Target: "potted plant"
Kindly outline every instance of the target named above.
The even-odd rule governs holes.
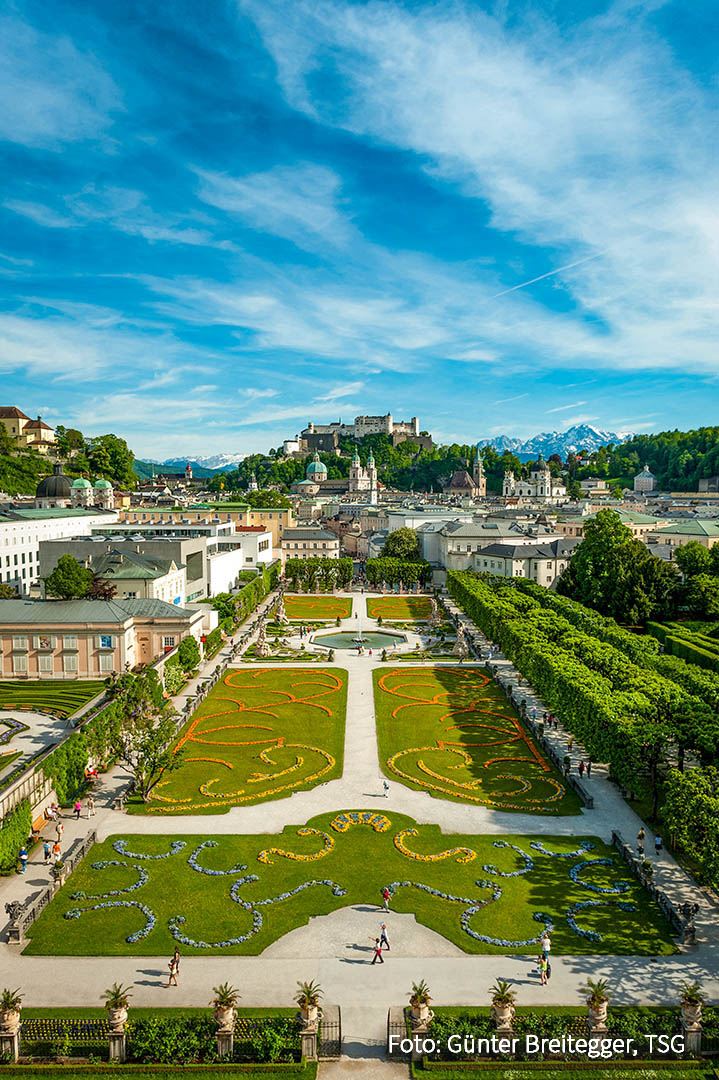
[[[102,996],[105,1000],[105,1007],[108,1011],[110,1030],[114,1032],[122,1031],[127,1020],[129,1000],[131,996],[130,987],[123,987],[120,983],[114,982],[112,987],[106,990]]]
[[[516,992],[507,980],[498,979],[489,991],[492,1003],[492,1012],[498,1028],[506,1028],[510,1026],[515,1013]]]
[[[22,1005],[22,996],[19,989],[13,990],[5,987],[0,994],[0,1029],[9,1033],[14,1033],[17,1029],[20,1019],[20,1012]]]
[[[702,1017],[702,1006],[705,1000],[700,982],[683,982],[680,988],[680,999],[682,1022],[685,1029],[698,1030]]]
[[[295,1000],[300,1010],[303,1020],[306,1025],[316,1022],[318,1016],[320,999],[324,994],[319,984],[313,981],[306,982],[298,981],[298,989]]]
[[[425,1021],[429,1018],[429,1006],[432,999],[430,993],[429,988],[425,980],[421,980],[417,983],[413,983],[410,997],[411,1015],[414,1020]]]
[[[227,982],[213,988],[213,997],[210,1003],[214,1009],[214,1017],[220,1029],[226,1031],[232,1030],[234,1023],[235,1010],[240,999],[240,993]]]
[[[594,1026],[602,1026],[606,1024],[609,996],[607,992],[609,984],[608,979],[600,979],[596,980],[588,979],[582,990],[587,994],[586,1002],[588,1007],[590,1024]]]
[[[53,864],[51,872],[54,879],[60,886],[64,883],[66,875],[66,870],[64,862],[62,860],[58,860]]]

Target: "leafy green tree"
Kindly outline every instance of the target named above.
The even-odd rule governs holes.
[[[6,583],[0,583],[0,599],[14,599],[18,597],[17,591],[14,587]]]
[[[114,583],[93,573],[87,595],[89,599],[98,600],[112,600],[116,594],[116,587]]]
[[[248,491],[243,493],[242,500],[247,503],[250,507],[257,508],[290,508],[292,505],[291,500],[285,495],[273,489],[264,489],[256,491]]]
[[[134,779],[135,789],[145,803],[155,787],[165,775],[177,769],[182,763],[182,751],[174,749],[172,744],[176,734],[176,724],[172,714],[157,715],[153,712],[142,711],[128,717],[116,734],[115,751],[117,759]]]
[[[96,475],[104,475],[110,478],[121,488],[130,488],[135,485],[137,478],[133,469],[134,455],[127,445],[125,440],[113,434],[106,434],[86,441],[85,447],[91,471]]]
[[[691,769],[685,772],[671,770],[667,779],[663,812],[664,821],[673,843],[683,849],[692,862],[700,867],[703,880],[715,888],[719,883],[719,769],[711,767],[704,770]]]
[[[73,599],[87,596],[93,580],[92,571],[84,567],[71,554],[65,554],[60,557],[54,570],[45,580],[45,587],[48,595],[62,599]]]
[[[685,596],[685,601],[691,611],[707,619],[719,618],[719,578],[714,577],[707,574],[698,574],[690,579]]]
[[[712,573],[712,557],[710,551],[697,541],[692,541],[677,548],[674,561],[685,578],[691,578],[697,575]]]
[[[387,558],[393,558],[408,561],[413,561],[420,558],[420,547],[418,535],[412,528],[402,527],[390,533],[382,549],[382,557]]]
[[[64,457],[68,457],[72,452],[84,450],[84,438],[82,434],[79,430],[72,428],[67,428],[63,425],[58,425],[55,430],[55,440],[60,454]]]
[[[196,639],[191,635],[182,639],[178,647],[178,658],[183,671],[187,672],[194,671],[198,666],[200,662],[200,650]]]

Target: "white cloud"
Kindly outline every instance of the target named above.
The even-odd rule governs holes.
[[[585,400],[576,402],[555,407],[546,411],[546,415],[550,414],[564,411],[582,406],[588,404]]]
[[[0,19],[0,95],[3,105],[0,115],[0,138],[34,147],[57,149],[64,143],[100,137],[111,125],[113,115],[122,109],[120,94],[112,81],[92,55],[81,52],[68,37],[40,33],[13,16]]]
[[[336,386],[328,390],[323,394],[315,398],[315,401],[319,403],[330,403],[359,392],[363,390],[364,386],[363,382],[356,381]]]
[[[66,228],[71,227],[73,223],[72,218],[56,212],[51,208],[40,203],[10,199],[2,203],[5,208],[28,218],[41,226],[53,228]]]
[[[561,367],[711,371],[716,367],[715,282],[719,268],[716,173],[711,160],[717,122],[704,94],[642,19],[651,6],[615,7],[606,15],[560,31],[536,12],[508,23],[475,7],[401,6],[390,3],[347,4],[336,0],[302,0],[281,10],[256,0],[240,0],[242,9],[253,17],[277,66],[279,80],[290,104],[321,122],[413,153],[433,180],[489,207],[491,227],[545,253],[545,274],[504,274],[499,282],[481,268],[449,271],[441,288],[440,338],[468,336],[473,323],[483,340],[464,347],[501,353],[524,348],[541,364]],[[541,302],[549,287],[569,297],[561,314],[552,314]],[[445,294],[463,278],[452,305]],[[432,335],[418,334],[419,347],[433,344]],[[331,56],[332,79],[322,78]]]
[[[268,388],[240,388],[239,393],[252,400],[266,398],[271,398],[277,396],[278,392],[276,389]]]
[[[311,163],[298,163],[291,166],[279,166],[265,172],[233,177],[218,173],[196,170],[201,180],[198,197],[207,203],[239,217],[251,227],[286,238],[302,248],[315,249],[323,244],[344,245],[355,237],[355,232],[343,215],[339,207],[340,177],[330,169]]]

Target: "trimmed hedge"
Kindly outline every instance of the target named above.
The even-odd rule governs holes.
[[[25,798],[18,803],[4,818],[0,827],[0,875],[7,875],[17,870],[18,855],[22,846],[27,843],[32,827],[32,813],[29,799]]]

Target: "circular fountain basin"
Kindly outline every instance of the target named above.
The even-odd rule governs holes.
[[[339,632],[322,635],[313,635],[313,643],[332,649],[345,649],[349,650],[356,649],[359,643],[359,633],[350,631],[344,632]],[[403,634],[386,631],[368,631],[361,634],[362,639],[361,644],[366,648],[386,648],[405,643],[407,639]]]

